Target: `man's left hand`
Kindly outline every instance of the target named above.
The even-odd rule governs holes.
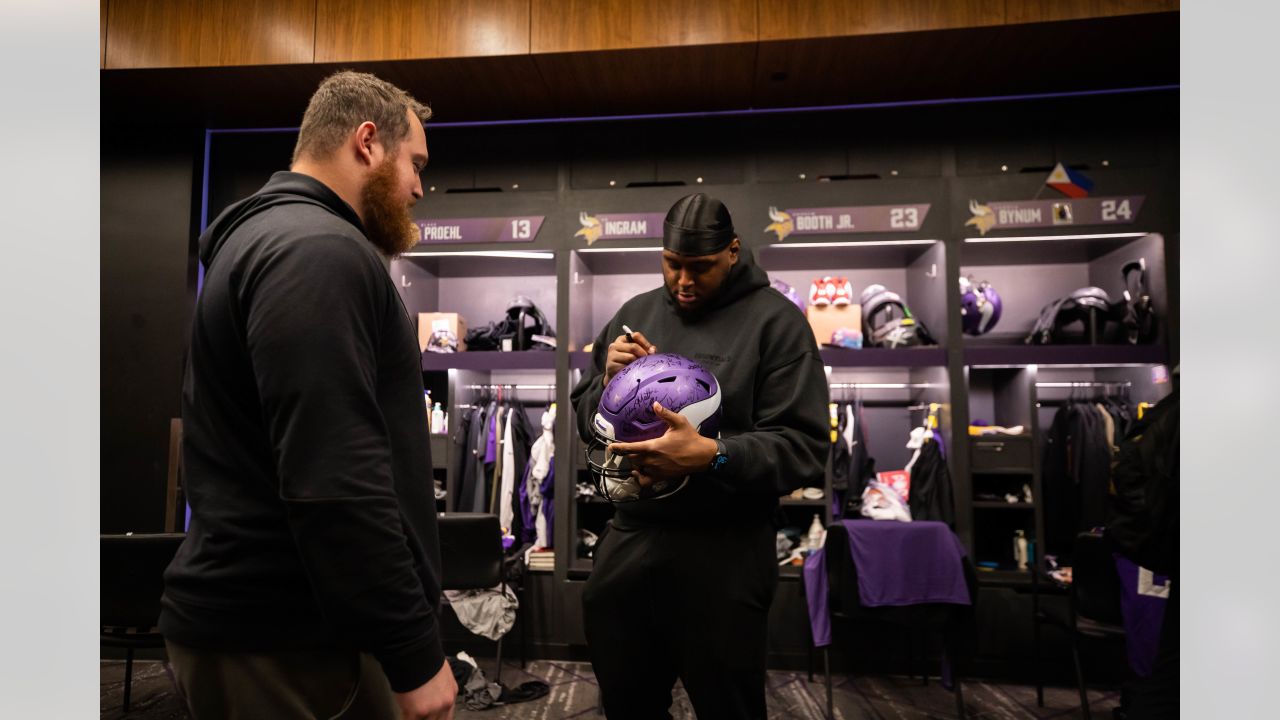
[[[651,440],[632,443],[612,443],[609,447],[610,451],[629,457],[635,469],[634,474],[642,486],[647,486],[656,480],[680,478],[690,474],[707,470],[717,451],[716,441],[699,434],[686,417],[665,408],[658,402],[653,402],[654,413],[668,425],[664,435]]]

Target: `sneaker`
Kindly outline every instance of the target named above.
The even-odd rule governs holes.
[[[838,307],[850,305],[852,301],[852,287],[847,278],[841,277],[833,278],[834,283],[831,287],[832,304]]]
[[[831,300],[831,296],[828,292],[827,278],[814,279],[811,283],[809,294],[809,306],[825,306],[830,304]]]

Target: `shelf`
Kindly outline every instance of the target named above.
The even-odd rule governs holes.
[[[1023,510],[1033,510],[1035,507],[1035,503],[1029,503],[1023,502],[1011,503],[1000,501],[975,500],[972,504],[972,508],[979,509]]]
[[[593,560],[589,558],[580,558],[574,557],[571,561],[568,570],[568,574],[571,579],[584,579],[589,576],[593,568]]]
[[[1032,585],[1030,571],[1008,570],[985,570],[975,566],[975,574],[980,585],[1027,586]]]
[[[941,347],[925,347],[923,348],[903,348],[899,349],[871,348],[856,349],[820,348],[820,354],[824,365],[840,368],[860,367],[883,368],[945,367],[947,363],[946,350]],[[591,352],[573,351],[569,353],[569,364],[571,369],[587,370],[591,365]]]
[[[815,500],[807,499],[793,499],[789,497],[780,498],[780,504],[783,506],[808,507],[824,507],[830,500],[824,497]]]
[[[1166,363],[1167,359],[1165,347],[1158,345],[1049,345],[1045,346],[1025,345],[1003,346],[969,346],[964,348],[964,363],[970,366],[1018,366],[1029,365],[1050,366],[1054,365],[1101,366],[1153,365]]]
[[[1142,234],[1133,234],[1128,230],[1118,233],[1110,232],[1110,228],[1093,233],[1065,232],[1060,228],[1026,230],[998,230],[989,237],[966,239],[961,250],[961,266],[1069,264],[1088,263],[1126,246],[1142,238]],[[1039,241],[1026,241],[1025,237],[1043,236]],[[1005,239],[999,236],[1007,233]]]
[[[922,347],[893,349],[881,348],[844,349],[834,348],[820,348],[820,354],[824,364],[834,367],[888,367],[897,368],[942,367],[947,365],[947,355],[944,347]]]
[[[556,353],[552,351],[497,352],[422,353],[422,370],[427,371],[439,371],[452,369],[477,370],[555,370]]]

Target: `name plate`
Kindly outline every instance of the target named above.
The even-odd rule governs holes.
[[[789,208],[780,210],[772,205],[769,209],[769,217],[772,222],[764,228],[764,232],[773,232],[779,242],[790,236],[801,236],[870,233],[914,232],[920,230],[931,207],[930,203],[812,208]]]
[[[414,221],[419,231],[419,245],[454,243],[497,243],[530,242],[535,240],[545,216],[514,216],[514,217],[427,219],[419,219]]]
[[[976,200],[970,200],[969,211],[972,217],[964,223],[966,227],[975,227],[982,236],[991,230],[1008,229],[1042,228],[1077,225],[1106,225],[1131,224],[1135,222],[1146,196],[1117,196],[1110,197],[980,203]]]

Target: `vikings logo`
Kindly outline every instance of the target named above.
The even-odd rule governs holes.
[[[971,200],[969,204],[969,210],[974,216],[966,222],[964,226],[973,226],[977,228],[982,236],[996,224],[996,217],[993,210],[989,206],[978,204],[977,200]]]
[[[777,240],[782,241],[794,231],[794,221],[791,215],[784,211],[780,211],[775,207],[771,206],[768,213],[770,218],[773,222],[764,228],[764,232],[773,231],[777,236]]]
[[[580,212],[579,221],[583,227],[575,233],[574,237],[584,237],[588,245],[592,245],[601,236],[603,229],[601,222],[595,217],[589,215],[585,212]]]

